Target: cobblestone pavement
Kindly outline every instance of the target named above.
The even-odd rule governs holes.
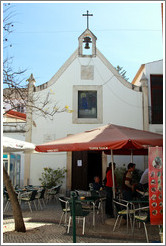
[[[32,214],[28,209],[28,207],[24,207],[22,208],[26,229],[26,233],[16,232],[14,230],[14,221],[12,215],[12,211],[10,210],[4,213],[3,228],[3,243],[67,243],[73,243],[72,230],[72,226],[69,234],[66,233],[66,229],[63,224],[59,226],[59,222],[62,211],[58,202],[51,202],[42,210],[35,211],[34,208]],[[85,235],[82,235],[82,221],[77,226],[77,234],[76,239],[77,243],[125,243],[146,243],[144,228],[136,229],[134,238],[132,237],[131,232],[127,233],[126,225],[121,225],[118,230],[112,233],[113,226],[115,222],[115,219],[110,219],[104,220],[103,224],[100,217],[96,217],[96,225],[94,228],[92,225],[92,214],[86,218],[86,222]],[[153,241],[159,241],[158,228],[156,227],[149,227],[148,230],[149,238]]]
[[[15,232],[13,231],[4,233],[3,238],[3,243],[71,243],[73,242],[73,238],[71,234],[66,234],[66,230],[64,227],[60,227],[56,224],[46,223],[26,223],[27,232],[25,233]],[[119,242],[119,240],[115,240],[102,238],[98,237],[92,237],[88,236],[84,235],[86,236],[77,236],[76,239],[77,243],[112,243]],[[120,242],[128,243],[126,242],[128,241],[124,240]]]

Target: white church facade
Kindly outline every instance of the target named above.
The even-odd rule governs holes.
[[[142,64],[136,75],[131,83],[127,82],[97,48],[97,37],[90,31],[87,20],[87,29],[78,37],[78,47],[75,51],[49,81],[39,86],[35,86],[35,79],[32,74],[28,80],[28,95],[30,107],[26,107],[26,122],[23,132],[17,129],[19,124],[13,129],[9,121],[3,123],[3,127],[4,135],[13,136],[17,138],[23,137],[23,140],[31,142],[37,145],[65,137],[69,135],[93,129],[110,123],[138,129],[151,131],[162,134],[163,130],[163,60]],[[103,180],[107,166],[111,159],[110,155],[106,155],[101,151],[79,151],[77,152],[64,152],[25,154],[21,160],[23,166],[20,179],[24,181],[24,185],[40,185],[39,179],[45,167],[49,167],[55,169],[63,167],[67,169],[66,178],[63,184],[63,189],[89,189],[89,183],[93,182],[93,177],[97,175]],[[136,163],[136,168],[143,170],[148,166],[147,159],[142,156],[134,156],[133,162]],[[131,160],[131,156],[118,156],[114,155],[114,160],[118,166],[127,165]],[[45,104],[42,116],[36,113],[35,109]],[[43,117],[45,110],[52,115],[51,119],[47,116]],[[34,107],[30,106],[33,101]]]
[[[78,48],[69,58],[54,76],[46,83],[36,87],[34,85],[34,91],[33,95],[41,100],[48,94],[51,98],[50,107],[56,103],[62,109],[66,104],[71,110],[70,112],[56,113],[51,120],[39,117],[32,113],[32,121],[34,121],[36,126],[32,125],[32,129],[27,133],[31,136],[31,140],[35,145],[47,142],[73,134],[98,127],[110,123],[140,129],[144,129],[144,118],[143,109],[145,105],[143,99],[145,95],[141,86],[135,85],[126,81],[96,47],[96,36],[87,28],[79,38]],[[39,179],[44,167],[50,167],[55,169],[59,167],[63,167],[67,168],[66,181],[63,188],[74,189],[75,187],[84,189],[88,188],[88,183],[93,182],[93,178],[97,173],[102,179],[105,175],[105,170],[111,158],[103,153],[91,152],[86,152],[68,153],[64,152],[58,153],[38,153],[31,155],[26,164],[24,179],[25,184],[31,184],[36,185],[40,184]],[[130,156],[114,157],[118,165],[130,163]],[[138,164],[138,169],[144,169],[143,159],[135,157],[134,161]],[[82,166],[77,167],[77,160],[82,160]],[[33,76],[29,80],[30,83],[35,84]]]

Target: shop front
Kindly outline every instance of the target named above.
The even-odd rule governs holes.
[[[4,166],[8,173],[10,177],[11,181],[14,187],[15,186],[17,185],[20,186],[20,181],[21,165],[21,155],[19,154],[15,154],[11,153],[9,154],[3,154],[3,162]]]

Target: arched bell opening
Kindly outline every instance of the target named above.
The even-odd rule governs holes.
[[[83,55],[92,55],[92,40],[90,36],[86,36],[83,38],[82,45]]]
[[[78,41],[79,39],[78,54],[80,56],[86,57],[87,56],[93,57],[91,56],[96,56],[96,41],[97,39],[95,35],[88,29],[87,29],[79,36]]]

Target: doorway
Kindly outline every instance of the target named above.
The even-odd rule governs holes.
[[[72,190],[78,189],[83,190],[89,190],[89,183],[93,183],[94,182],[94,178],[95,176],[99,176],[101,181],[102,179],[102,152],[100,151],[75,151],[77,152],[72,152],[72,186]]]

